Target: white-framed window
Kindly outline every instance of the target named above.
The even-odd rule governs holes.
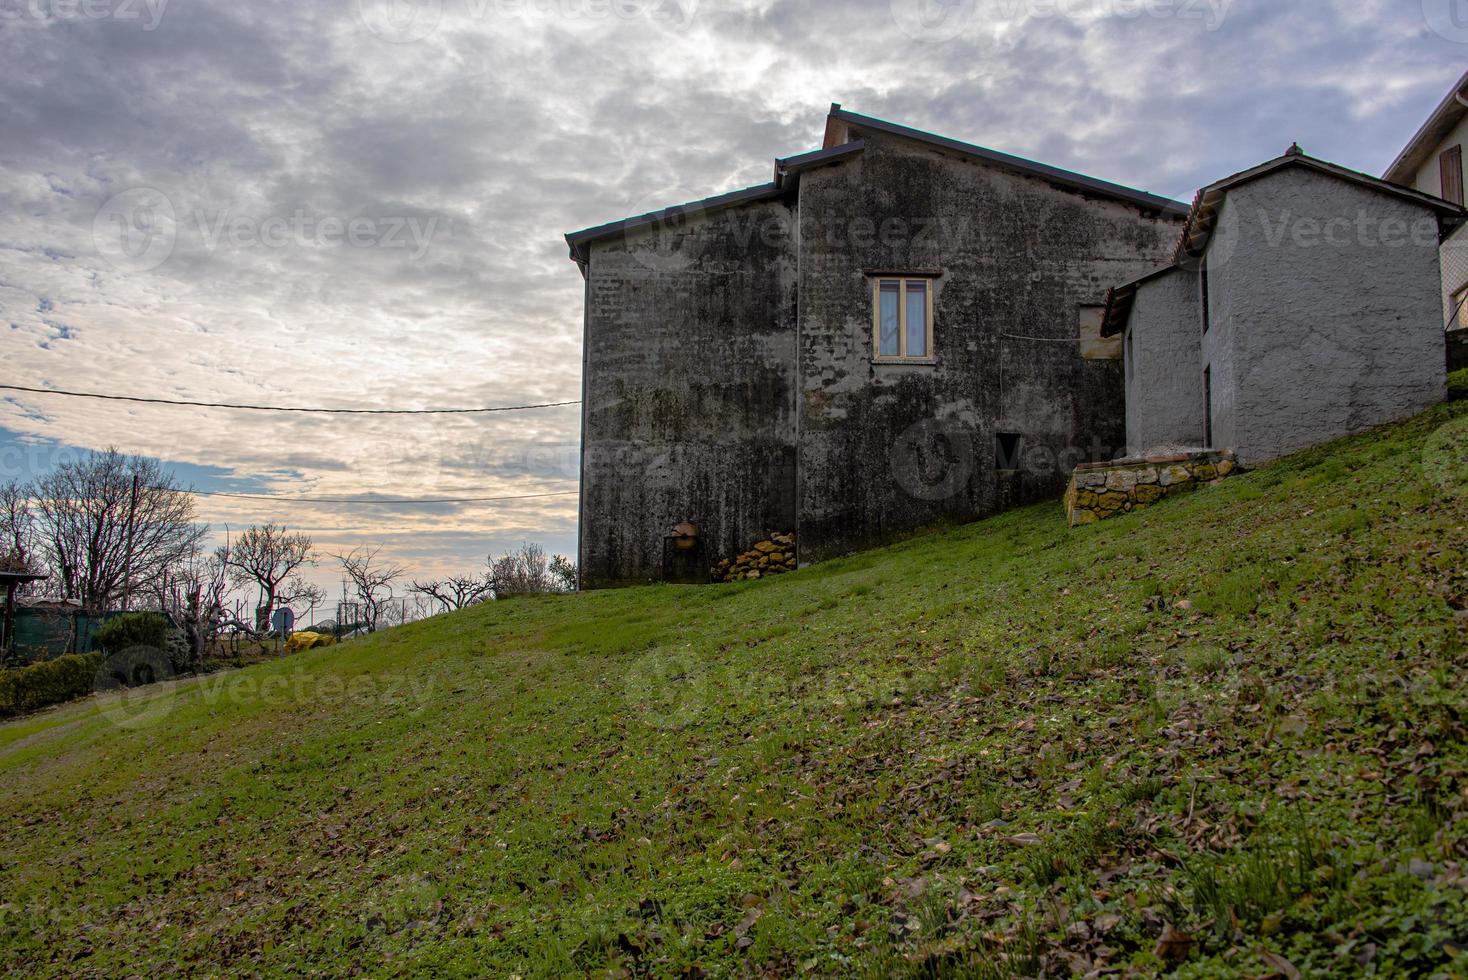
[[[875,361],[881,363],[934,363],[934,284],[932,278],[907,275],[879,275],[872,278],[873,325],[873,353]]]

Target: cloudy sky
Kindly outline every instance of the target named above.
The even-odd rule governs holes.
[[[829,103],[1187,200],[1198,185],[1277,155],[1296,139],[1312,154],[1380,174],[1466,66],[1468,11],[1446,0],[570,0],[0,0],[0,383],[225,402],[395,408],[519,405],[579,398],[582,282],[560,236],[570,230],[768,180],[773,158],[818,147]],[[482,416],[372,419],[171,409],[0,392],[0,479],[25,478],[84,448],[110,446],[165,458],[183,482],[203,490],[330,498],[500,496],[575,490],[579,413],[575,407]],[[493,503],[362,506],[201,497],[200,516],[222,528],[275,519],[306,530],[330,550],[375,543],[422,575],[466,569],[526,538],[573,553],[575,496]]]

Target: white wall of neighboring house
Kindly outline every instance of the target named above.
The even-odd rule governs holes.
[[[1452,327],[1468,327],[1468,305],[1462,302],[1468,294],[1468,225],[1456,231],[1443,245],[1442,252],[1443,304],[1445,325],[1455,319]],[[1465,115],[1453,130],[1434,147],[1421,164],[1411,185],[1417,190],[1439,197],[1443,196],[1441,154],[1455,146],[1463,146],[1465,158],[1468,158],[1468,115]]]

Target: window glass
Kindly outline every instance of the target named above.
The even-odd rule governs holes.
[[[899,302],[900,284],[895,281],[882,281],[880,289],[880,340],[879,353],[883,356],[896,357],[900,355],[899,338]]]
[[[922,280],[908,280],[906,292],[906,347],[905,356],[910,357],[927,357],[927,283]]]

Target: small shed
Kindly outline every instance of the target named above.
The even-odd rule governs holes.
[[[16,645],[16,595],[20,587],[47,579],[47,575],[34,572],[22,561],[13,557],[0,558],[0,585],[4,591],[4,606],[3,617],[0,621],[0,663],[9,663]]]

